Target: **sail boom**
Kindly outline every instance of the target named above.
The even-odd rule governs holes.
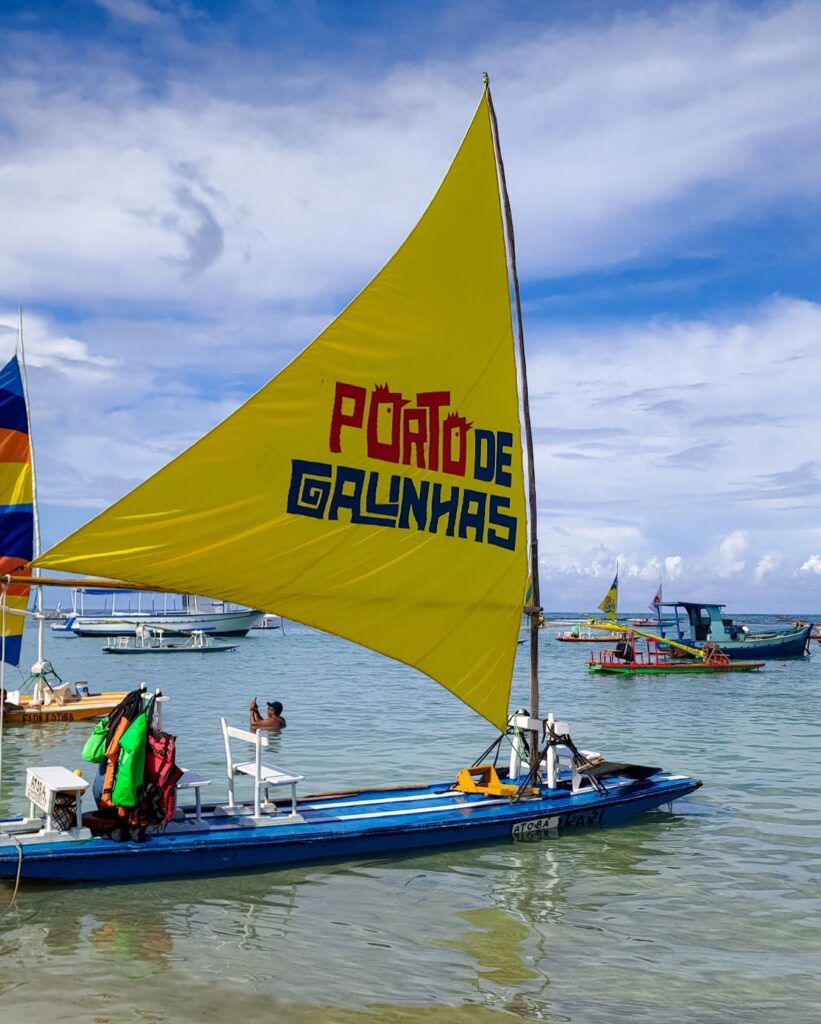
[[[177,590],[155,586],[137,587],[130,583],[99,578],[88,578],[50,577],[42,575],[30,575],[4,574],[0,577],[0,583],[11,585],[23,585],[35,587],[62,587],[76,589],[104,587],[108,589],[127,590],[145,590],[146,592],[177,593]]]

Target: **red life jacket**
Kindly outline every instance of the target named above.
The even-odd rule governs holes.
[[[176,786],[183,772],[175,763],[175,736],[152,728],[147,735],[144,786],[143,815],[150,824],[161,825],[171,820],[175,810]]]

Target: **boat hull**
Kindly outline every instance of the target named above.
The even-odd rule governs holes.
[[[71,629],[75,636],[97,637],[135,636],[137,625],[166,630],[172,632],[188,633],[199,631],[216,636],[243,636],[260,621],[264,613],[254,610],[247,611],[179,614],[126,614],[106,617],[79,616],[74,619]]]
[[[631,664],[617,664],[594,662],[588,663],[588,667],[591,672],[611,675],[666,675],[689,674],[709,674],[747,672],[757,671],[764,666],[764,662],[732,661],[726,664],[708,664],[701,662],[672,662],[663,665]]]
[[[540,797],[519,802],[473,794],[457,793],[442,785],[395,791],[374,790],[338,797],[313,797],[300,802],[298,810],[304,819],[291,824],[286,816],[269,825],[244,826],[241,818],[222,819],[226,824],[214,827],[217,816],[199,826],[189,821],[182,829],[149,836],[144,843],[118,842],[105,838],[24,845],[20,868],[21,878],[60,882],[107,882],[278,867],[322,859],[342,860],[379,854],[404,853],[427,848],[498,841],[527,841],[558,834],[567,829],[613,826],[691,793],[702,785],[697,779],[660,773],[646,780],[613,780],[604,796],[592,790],[572,795],[568,790],[543,790]],[[14,878],[18,869],[18,848],[0,838],[0,877]]]
[[[561,635],[561,634],[554,637],[557,642],[570,643],[582,643],[586,644],[595,643],[613,643],[613,636],[583,636]]]
[[[719,645],[723,653],[733,660],[758,659],[768,660],[804,657],[808,647],[811,625],[807,627],[780,635],[774,634],[762,636],[748,635],[744,641],[722,640]],[[691,645],[702,649],[704,644],[696,643]],[[689,644],[688,640],[683,641]]]
[[[25,697],[21,699],[22,708],[18,709],[5,709],[3,722],[7,725],[38,725],[59,722],[85,721],[99,718],[107,714],[117,706],[126,695],[126,691],[120,692],[107,692],[63,704],[55,703],[44,706],[40,705],[30,706],[30,698]]]
[[[237,645],[229,644],[210,644],[212,645],[194,646],[173,645],[163,646],[139,646],[121,647],[110,645],[102,647],[102,653],[108,654],[127,655],[172,654],[198,654],[221,653],[236,650]]]

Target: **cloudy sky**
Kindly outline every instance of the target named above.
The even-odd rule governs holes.
[[[733,612],[821,610],[819,343],[821,339],[821,6],[816,2],[467,2],[319,0],[4,0],[0,14],[0,357],[12,353],[17,305],[23,305],[45,542],[55,541],[186,447],[261,385],[330,320],[395,250],[434,192],[476,107],[483,69],[491,73],[518,236],[539,477],[543,600],[548,609],[593,610],[620,562],[623,609],[645,607],[663,574],[666,596],[724,600]]]

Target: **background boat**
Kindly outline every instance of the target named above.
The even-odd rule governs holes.
[[[255,629],[277,629],[281,627],[281,620],[279,616],[274,614],[265,613],[257,623],[250,628]]]
[[[555,636],[555,640],[559,642],[574,643],[612,643],[612,637],[599,635],[582,626],[576,626]]]
[[[133,602],[123,607],[124,592],[100,588],[84,588],[77,591],[73,600],[74,611],[62,622],[52,625],[51,630],[56,633],[87,637],[106,637],[135,636],[137,627],[142,626],[184,634],[201,632],[216,636],[244,636],[265,617],[262,611],[196,597],[192,595],[160,595],[161,607],[156,607],[156,598],[149,609],[144,607],[152,595],[137,595],[126,592],[126,596]],[[85,595],[111,596],[111,609],[85,613]],[[132,607],[136,595],[137,608]]]
[[[169,636],[181,637],[179,632],[138,625],[134,638],[124,636],[116,637],[116,643],[102,647],[102,653],[123,655],[174,654],[197,654],[226,652],[236,650],[238,645],[215,642],[213,637],[200,631],[194,631],[183,641],[174,642]]]
[[[126,691],[109,691],[93,694],[89,693],[87,685],[79,684],[73,684],[70,692],[57,693],[49,703],[38,702],[33,695],[9,694],[9,698],[20,706],[15,708],[7,706],[4,711],[4,721],[6,725],[17,726],[42,725],[52,723],[80,722],[99,718],[105,715],[118,705],[125,695]]]
[[[666,602],[659,607],[660,624],[657,633],[700,649],[707,643],[716,643],[731,659],[772,659],[802,657],[806,654],[813,627],[813,623],[794,621],[792,629],[780,629],[776,628],[756,630],[747,625],[740,624],[723,614],[724,605],[696,602]],[[661,617],[661,607],[671,610],[675,620],[672,625],[667,625]]]
[[[679,646],[679,657],[672,657],[676,652],[661,644],[658,639],[647,634],[633,632],[632,635],[621,637],[613,648],[601,650],[595,656],[592,651],[588,664],[589,671],[609,675],[651,675],[688,673],[707,674],[733,672],[755,672],[765,666],[763,661],[743,661],[739,659],[731,659],[714,644],[708,644],[701,656],[696,648],[688,648],[691,656],[680,656],[680,652],[688,653],[683,646]]]

